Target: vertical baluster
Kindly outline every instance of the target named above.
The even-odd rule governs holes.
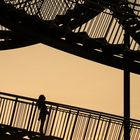
[[[36,112],[37,106],[34,106],[34,101],[33,103],[33,107],[35,107],[33,112],[33,109],[31,113],[32,118],[31,116],[32,119],[30,125],[30,131],[31,131],[33,127],[33,123],[35,118],[35,114]]]
[[[69,112],[66,122],[66,124],[64,130],[63,139],[64,139],[68,125],[70,117],[71,111],[70,109]]]
[[[57,113],[58,109],[58,106],[57,106],[54,117],[52,124],[51,131],[50,130],[50,135],[52,135],[52,132],[54,128],[54,125]]]
[[[8,124],[10,125],[11,118],[10,117],[12,116],[12,112],[11,112],[13,104],[14,104],[12,100],[10,100],[9,113]]]
[[[57,127],[58,131],[57,132],[57,136],[60,137],[61,137],[62,125],[64,112],[63,110],[61,111],[60,112],[60,116],[59,123],[59,127]]]
[[[4,124],[6,112],[5,114],[6,110],[7,102],[7,99],[4,99],[3,105],[3,109],[2,113],[3,111],[2,115],[3,113],[2,120],[3,125]]]
[[[32,104],[31,104],[31,110],[30,110],[29,120],[28,120],[28,123],[27,123],[28,125],[27,125],[27,131],[29,129],[29,131],[31,130],[31,125],[33,125],[31,124],[31,117],[32,117],[32,113],[33,113],[34,102],[32,102]],[[30,127],[30,128],[29,128]]]
[[[75,119],[71,133],[70,140],[72,140],[74,132],[76,125],[79,114],[79,110],[78,109]]]
[[[7,102],[5,113],[6,117],[5,118],[5,124],[9,125],[8,124],[9,112],[10,105],[10,101],[8,99]]]
[[[50,119],[52,106],[50,106],[49,111],[49,116],[48,114],[47,119],[45,128],[45,132],[46,134],[47,130],[49,122]]]
[[[27,125],[26,119],[28,118],[28,103],[26,103],[25,105],[25,109],[24,113],[25,111],[24,115],[24,119],[23,128],[26,129],[26,125]]]
[[[12,114],[11,121],[10,122],[10,126],[12,126],[13,121],[16,109],[18,98],[16,96],[16,98],[13,109]]]
[[[83,140],[85,140],[87,132],[89,125],[89,124],[91,117],[91,113],[90,115],[89,113],[88,118],[85,130],[83,138]]]
[[[111,28],[113,24],[114,19],[112,15],[111,18],[110,22],[108,26],[108,28],[106,32],[105,37],[106,38],[109,38],[108,41],[110,41],[110,39],[109,33]],[[108,36],[109,36],[109,37],[108,37]]]
[[[96,128],[93,140],[95,140],[98,129],[101,117],[101,114],[99,114],[99,116]]]
[[[0,112],[1,123],[3,123],[3,118],[4,106],[5,99],[2,99],[1,104],[1,114]]]
[[[66,120],[66,115],[67,115],[65,111],[63,113],[63,123],[60,125],[62,126],[61,130],[60,137],[63,137],[63,133],[64,127]]]
[[[111,122],[111,119],[109,119],[106,131],[105,135],[104,140],[106,140],[108,135]]]
[[[56,124],[55,122],[54,135],[57,135],[58,130],[60,125],[59,120],[61,115],[61,111],[59,109],[58,114],[55,120]],[[58,126],[58,124],[59,124],[59,125]]]
[[[118,138],[118,140],[120,140],[123,132],[123,129],[124,125],[123,124],[125,123],[122,123],[120,131]]]
[[[100,123],[99,132],[98,130],[97,140],[101,139],[100,138],[100,136],[102,133],[101,134],[103,124],[103,120],[101,120]]]

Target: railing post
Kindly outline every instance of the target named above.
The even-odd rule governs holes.
[[[11,117],[10,126],[12,126],[13,121],[14,117],[17,104],[18,98],[16,97],[13,109],[12,116]]]

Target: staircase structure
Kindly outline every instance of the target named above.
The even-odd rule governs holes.
[[[84,110],[79,109],[75,111],[75,108],[60,106],[66,108],[61,110],[57,104],[55,112],[59,112],[65,116],[73,117],[75,119],[66,118],[66,122],[61,123],[59,130],[57,128],[55,123],[60,121],[63,117],[59,115],[61,119],[59,120],[59,117],[51,122],[50,128],[46,127],[46,134],[63,139],[72,140],[72,139],[77,140],[83,139],[84,140],[106,140],[123,139],[123,128],[124,130],[124,140],[132,139],[136,140],[140,139],[139,132],[139,121],[130,120],[130,72],[140,74],[140,2],[137,0],[64,0],[0,0],[0,50],[14,49],[31,45],[38,43],[42,43],[58,49],[93,61],[124,70],[124,122],[122,117],[113,117],[103,113],[95,112],[99,115],[92,116],[92,112],[86,110],[83,114],[80,112]],[[13,133],[8,131],[13,127],[13,132],[18,131],[23,128],[28,134],[28,131],[38,134],[38,130],[36,124],[32,127],[33,124],[28,123],[24,120],[24,127],[18,123],[13,119],[16,119],[10,116],[7,123],[4,116],[1,119],[1,129],[6,127],[8,133]],[[13,104],[17,105],[18,100],[14,103],[10,103],[10,99],[0,98],[4,107],[8,106],[3,102],[8,102],[8,104]],[[73,122],[71,128],[68,120],[69,119]],[[49,104],[50,110],[52,110],[53,104]],[[94,123],[89,122],[97,122],[97,126],[94,127]],[[80,126],[85,125],[84,130]],[[35,108],[33,103],[31,108]],[[57,113],[54,113],[55,118]],[[13,109],[12,105],[9,105]],[[59,138],[53,138],[54,140]],[[67,121],[67,126],[65,126]]]
[[[26,46],[38,43],[43,43],[61,50],[104,64],[118,68],[123,70],[123,57],[124,51],[127,52],[128,57],[131,59],[130,64],[130,71],[136,73],[140,74],[139,63],[140,60],[139,55],[139,45],[140,41],[139,36],[139,3],[132,0],[107,1],[99,0],[91,1],[93,0],[63,0],[59,1],[55,0],[54,1],[50,0],[46,1],[46,0],[1,0],[0,5],[0,22],[1,26],[0,35],[1,40],[0,43],[0,50],[12,49]],[[130,39],[129,43],[126,48],[125,41],[124,35],[126,31]],[[107,61],[109,57],[111,61]]]

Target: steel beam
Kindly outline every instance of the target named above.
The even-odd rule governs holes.
[[[130,140],[130,61],[131,61],[129,57],[130,43],[130,37],[128,32],[127,31],[126,29],[124,36],[125,51],[124,52],[124,140]]]

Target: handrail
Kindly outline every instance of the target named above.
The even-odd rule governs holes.
[[[47,105],[48,104],[53,105],[66,108],[73,110],[71,109],[76,110],[78,110],[83,112],[92,113],[92,112],[98,115],[98,114],[102,114],[102,116],[110,116],[110,115],[114,117],[114,118],[118,117],[122,119],[124,118],[117,115],[114,115],[107,113],[96,111],[94,111],[92,110],[79,107],[71,106],[72,105],[67,105],[59,103],[49,101],[45,101]],[[12,94],[3,92],[0,92],[0,95],[4,95],[12,97],[19,98],[27,100],[34,101],[36,102],[38,99],[33,98],[29,97],[27,97],[19,95]]]
[[[121,120],[123,120],[123,116],[116,115],[108,113],[96,111],[92,110],[79,107],[71,106],[72,105],[67,105],[59,103],[49,101],[45,101],[46,103],[46,104],[58,106],[64,108],[70,109],[73,110],[77,110],[88,113],[93,113],[97,115],[102,114],[103,117],[109,117],[109,116],[113,118],[114,119],[118,118],[116,119]],[[23,99],[31,101],[35,101],[35,103],[38,99],[33,98],[29,97],[27,97],[19,95],[12,94],[10,93],[0,92],[0,95],[5,95],[11,97]],[[136,119],[132,119],[131,117],[131,121],[135,121],[133,122],[138,121],[140,121]]]

